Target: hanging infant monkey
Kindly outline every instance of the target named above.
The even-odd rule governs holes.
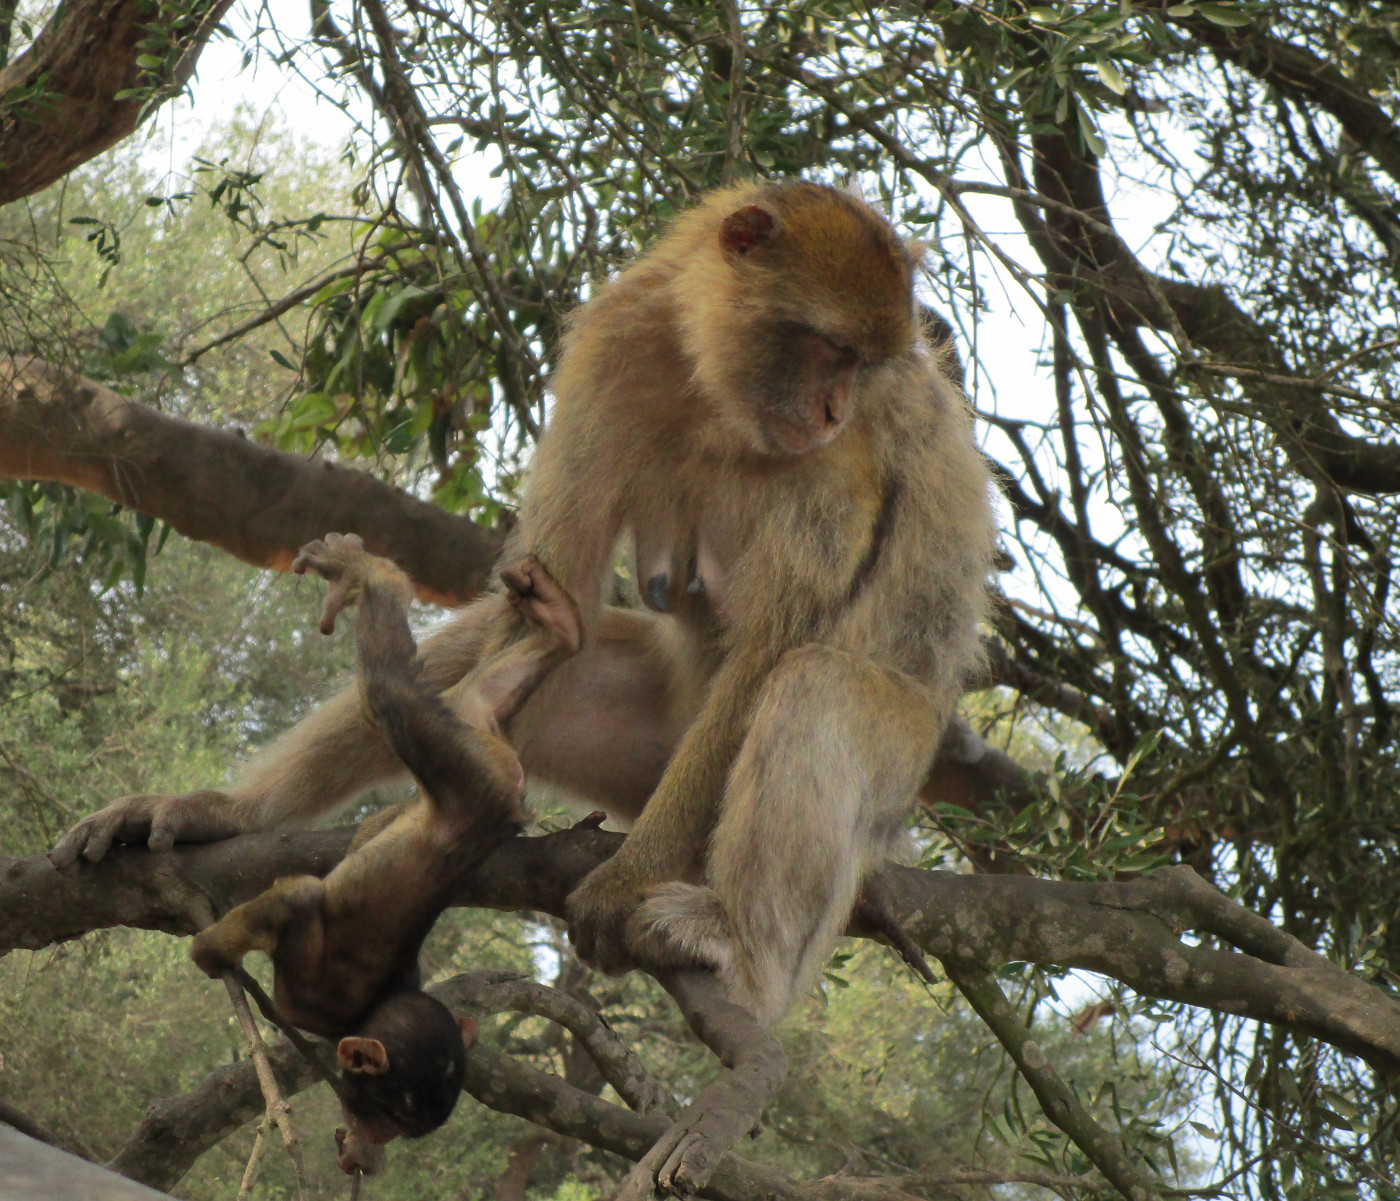
[[[340,1167],[371,1173],[379,1167],[380,1146],[400,1134],[418,1137],[442,1125],[456,1104],[475,1023],[459,1023],[442,1004],[421,991],[417,954],[459,880],[523,825],[524,770],[498,730],[555,665],[578,650],[579,626],[575,605],[532,559],[503,570],[506,597],[534,634],[486,664],[475,678],[474,696],[454,714],[422,682],[404,609],[413,591],[407,576],[388,560],[368,554],[358,536],[334,534],[303,547],[292,570],[317,572],[331,583],[320,626],[329,635],[341,610],[358,603],[359,690],[366,718],[377,727],[421,785],[418,799],[365,823],[345,859],[323,880],[310,876],[283,879],[197,935],[191,953],[200,969],[216,978],[253,950],[265,951],[275,964],[275,1002],[283,1019],[309,1032],[337,1040],[341,1097],[349,1132],[341,1141]]]
[[[581,648],[526,700],[507,732],[525,770],[634,825],[620,851],[590,874],[569,900],[571,931],[581,956],[602,968],[711,966],[733,999],[770,1024],[819,973],[867,875],[894,851],[969,671],[976,665],[993,543],[989,477],[963,396],[923,337],[912,285],[921,253],[860,197],[819,183],[749,183],[708,196],[572,315],[552,384],[555,407],[532,464],[515,538],[580,606]],[[59,867],[102,856],[114,839],[165,846],[306,820],[400,769],[392,749],[368,732],[353,697],[332,700],[279,742],[230,791],[127,798],[82,821],[52,853]],[[422,649],[425,678],[452,705],[470,703],[477,664],[521,636],[521,623],[501,596],[485,596]],[[630,535],[649,613],[604,606],[616,542]]]

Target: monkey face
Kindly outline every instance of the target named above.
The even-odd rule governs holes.
[[[696,363],[696,377],[717,407],[716,415],[760,454],[780,457],[801,456],[831,444],[852,420],[863,375],[909,352],[914,344],[912,273],[917,256],[880,216],[857,198],[826,186],[797,183],[760,189],[753,202],[733,209],[720,218],[717,238],[718,270],[705,271],[703,257],[695,271],[694,320],[688,323],[688,343]]]
[[[795,321],[777,323],[757,334],[760,348],[752,361],[757,364],[750,377],[744,400],[753,415],[763,450],[776,455],[800,455],[832,443],[847,425],[853,413],[862,360],[857,351],[836,336],[824,335]]]

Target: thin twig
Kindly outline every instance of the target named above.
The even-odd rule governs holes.
[[[1162,1196],[1157,1185],[1131,1160],[1119,1140],[1099,1125],[1057,1073],[989,972],[951,958],[944,961],[944,970],[1012,1058],[1036,1096],[1045,1115],[1066,1135],[1128,1201],[1151,1201]]]
[[[269,1119],[265,1114],[256,1131],[255,1141],[247,1162],[237,1196],[236,1201],[246,1201],[257,1178],[263,1157],[268,1143]]]
[[[283,1097],[272,1070],[267,1047],[261,1036],[238,977],[231,970],[222,976],[233,1008],[244,1034],[266,1104],[268,1119],[277,1126],[292,1162],[299,1201],[309,1201],[305,1164],[298,1139],[290,1122],[290,1107]]]
[[[299,1201],[310,1201],[304,1160],[298,1139],[290,1121],[290,1107],[282,1095],[271,1066],[267,1048],[248,1003],[239,975],[248,976],[241,968],[226,970],[221,976],[235,1015],[243,1032],[266,1106],[266,1120],[276,1124],[293,1165],[293,1172]],[[206,929],[214,923],[213,911],[207,900],[200,898],[189,905],[197,928]]]
[[[319,1048],[313,1044],[279,1013],[274,1003],[254,978],[241,966],[233,970],[246,994],[251,995],[265,1018],[279,1029],[292,1045],[330,1087],[337,1096],[341,1096],[341,1086],[337,1070]]]
[[[396,251],[407,246],[407,242],[384,248],[380,254],[358,260],[350,266],[328,272],[286,295],[273,304],[209,341],[202,344],[178,360],[176,366],[187,367],[208,352],[235,340],[281,316],[316,294],[329,284],[344,278],[357,276],[380,264]]]
[[[733,183],[742,150],[743,124],[743,97],[746,50],[741,15],[737,0],[726,0],[725,7],[728,26],[731,58],[729,74],[726,123],[727,131],[725,156],[720,181],[726,186]]]

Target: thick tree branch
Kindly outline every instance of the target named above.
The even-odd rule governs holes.
[[[542,1128],[637,1161],[667,1129],[667,1119],[627,1111],[556,1077],[532,1068],[479,1042],[468,1056],[464,1090],[491,1109],[520,1116]],[[189,1093],[157,1102],[110,1166],[136,1179],[158,1187],[171,1188],[205,1151],[258,1113],[262,1102],[252,1064],[246,1061],[218,1068]],[[1068,1178],[1027,1170],[1004,1173],[962,1168],[903,1180],[834,1176],[811,1182],[797,1181],[767,1166],[726,1154],[701,1195],[720,1201],[912,1201],[905,1186],[921,1191],[954,1188],[959,1185],[1025,1182],[1049,1187],[1090,1188],[1099,1182],[1091,1177]],[[514,983],[486,972],[465,972],[428,990],[460,1015],[478,1016],[517,1007],[501,1003]],[[284,1041],[270,1051],[278,1077],[288,1096],[311,1085],[315,1077]]]
[[[1166,18],[1220,58],[1234,64],[1295,102],[1317,105],[1331,115],[1361,149],[1396,182],[1400,184],[1400,132],[1391,113],[1377,103],[1361,78],[1349,78],[1336,66],[1318,57],[1305,47],[1276,39],[1256,24],[1227,28],[1198,15]]]
[[[928,953],[992,967],[1015,961],[1083,968],[1117,979],[1140,993],[1263,1021],[1319,1038],[1388,1071],[1400,1068],[1400,1002],[1327,961],[1284,932],[1225,898],[1188,868],[1165,869],[1126,883],[1066,883],[1029,878],[973,876],[890,867],[883,872],[893,915]],[[256,835],[205,846],[182,846],[164,854],[119,847],[105,861],[62,876],[43,858],[0,861],[0,950],[42,947],[102,926],[123,925],[191,933],[190,896],[203,893],[219,912],[256,894],[282,875],[327,872],[349,844],[349,829],[295,834]],[[564,917],[564,900],[584,874],[613,853],[623,836],[594,829],[578,828],[536,838],[517,838],[500,847],[460,889],[456,903],[505,910],[534,910]],[[1195,946],[1179,939],[1186,930],[1210,937]]]
[[[0,71],[0,205],[39,191],[125,137],[188,81],[198,55],[233,0],[206,0],[185,5],[157,6],[146,0],[64,0],[29,49]],[[161,67],[142,66],[137,58],[160,58]]]
[[[1,478],[58,481],[94,492],[166,522],[188,537],[211,543],[252,564],[286,571],[303,543],[332,531],[360,533],[369,549],[395,559],[414,579],[421,597],[435,603],[460,603],[484,586],[498,550],[498,539],[480,527],[355,470],[276,451],[243,437],[158,413],[90,380],[68,374],[37,358],[0,360],[0,474]]]
[[[192,1092],[155,1101],[147,1110],[146,1116],[108,1166],[117,1172],[155,1188],[170,1190],[189,1170],[196,1159],[264,1110],[264,1102],[254,1063],[246,1059],[214,1069]],[[320,1078],[285,1038],[268,1048],[268,1057],[282,1094],[288,1098],[315,1083]]]

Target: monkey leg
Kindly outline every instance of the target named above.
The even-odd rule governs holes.
[[[684,1196],[702,1189],[721,1158],[755,1123],[781,1081],[783,1059],[767,1030],[820,970],[851,912],[865,873],[903,842],[903,824],[937,743],[941,721],[926,688],[902,674],[839,650],[809,646],[786,654],[766,682],[729,781],[721,815],[711,838],[706,885],[671,883],[655,891],[628,923],[628,940],[641,962],[660,966],[662,983],[694,976],[694,965],[711,968],[733,1011],[719,1019],[727,1029],[719,1039],[708,1037],[703,1022],[691,1025],[732,1070],[706,1087],[625,1181],[618,1201],[644,1201],[653,1189]]]
[[[215,841],[248,832],[308,822],[375,785],[403,776],[406,769],[380,733],[364,716],[357,687],[350,686],[322,705],[257,756],[228,791],[205,791],[173,796],[135,796],[123,798],[82,819],[57,843],[50,857],[57,868],[68,869],[80,859],[101,861],[113,842],[146,844],[153,850],[167,849],[176,842]],[[478,602],[420,648],[419,659],[426,686],[439,690],[449,687],[474,667],[488,627],[508,607],[504,597],[493,595]]]
[[[594,634],[575,657],[560,665],[523,706],[508,732],[528,776],[548,781],[624,820],[634,820],[654,789],[682,731],[695,712],[705,672],[688,641],[671,620],[618,609],[604,609]],[[50,854],[55,866],[66,870],[80,859],[100,861],[114,841],[166,849],[176,842],[215,841],[242,833],[308,822],[373,786],[406,775],[402,761],[372,722],[366,719],[357,686],[349,686],[260,753],[229,791],[124,798],[80,820]],[[452,623],[418,647],[422,684],[443,694],[450,707],[475,703],[470,678],[490,633],[510,605],[503,594],[492,594],[464,610]]]
[[[508,645],[479,666],[471,678],[472,687],[454,707],[468,725],[497,736],[555,667],[578,652],[581,641],[581,622],[576,604],[537,561],[527,558],[500,570],[510,603],[532,627],[525,636]]]
[[[641,962],[705,964],[717,972],[731,998],[767,1025],[777,1021],[797,993],[813,982],[846,924],[867,871],[890,856],[903,842],[903,824],[937,744],[943,718],[925,687],[901,673],[840,650],[810,646],[787,653],[766,682],[727,787],[723,808],[711,840],[705,886],[674,883],[655,891],[631,921],[628,934]]]

